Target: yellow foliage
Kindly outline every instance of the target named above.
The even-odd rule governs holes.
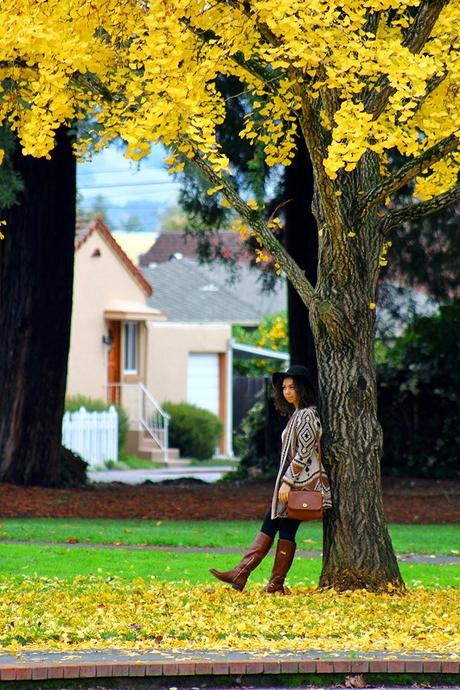
[[[388,242],[384,242],[382,247],[381,254],[379,260],[379,265],[383,267],[387,265],[388,263],[388,259],[387,255],[389,250],[392,245],[392,241],[386,241]]]
[[[79,577],[69,584],[57,579],[33,578],[18,582],[0,581],[0,643],[3,649],[14,652],[24,648],[57,649],[61,650],[110,647],[144,649],[178,649],[301,650],[308,648],[338,651],[342,650],[437,651],[458,655],[460,640],[460,594],[456,589],[433,590],[417,589],[403,596],[358,591],[342,594],[297,586],[289,597],[262,595],[254,585],[241,594],[223,586],[178,584],[138,579],[130,582],[115,578]]]
[[[412,28],[417,0],[345,0],[339,5],[321,0],[253,0],[250,11],[240,2],[185,0],[143,2],[136,0],[5,0],[0,5],[0,124],[7,120],[18,134],[25,154],[48,157],[56,129],[88,115],[93,119],[102,146],[120,136],[127,144],[127,155],[137,161],[149,153],[151,141],[173,146],[181,160],[201,155],[217,173],[229,169],[216,136],[216,128],[225,120],[226,104],[215,83],[220,75],[234,75],[254,97],[240,134],[254,144],[263,144],[267,165],[288,165],[294,155],[297,118],[308,101],[320,112],[321,140],[330,142],[324,153],[324,169],[333,181],[339,170],[352,171],[367,150],[379,155],[386,170],[385,152],[396,147],[403,156],[417,155],[450,134],[460,132],[460,2],[446,2],[429,38],[420,52],[412,52],[403,42],[404,32]],[[424,199],[453,185],[458,171],[458,156],[451,155],[418,183],[418,194]],[[382,89],[382,78],[393,88],[388,103],[376,120],[365,108],[365,95]],[[77,147],[81,156],[88,153],[88,140],[82,135]],[[376,33],[369,28],[369,14],[380,14]],[[184,162],[176,162],[170,170],[181,171]],[[429,86],[432,79],[440,80],[436,88]]]

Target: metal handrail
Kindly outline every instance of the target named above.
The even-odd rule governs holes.
[[[147,389],[143,383],[140,382],[136,385],[138,385],[148,398],[157,408],[161,415],[166,418],[170,419],[170,414],[165,411],[152,395],[148,389]]]
[[[138,382],[134,383],[124,383],[108,384],[106,389],[115,388],[120,391],[124,388],[136,388],[138,391],[138,396],[135,414],[132,407],[129,411],[131,420],[138,425],[139,430],[145,430],[163,453],[164,464],[168,464],[169,437],[169,425],[170,415],[163,409],[143,383]],[[148,402],[153,409],[147,410],[148,405],[145,403]]]

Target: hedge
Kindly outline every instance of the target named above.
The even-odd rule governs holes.
[[[162,406],[171,417],[170,426],[169,445],[179,449],[181,456],[203,460],[211,458],[214,454],[223,430],[222,421],[214,414],[207,410],[184,402],[178,403],[167,402]]]

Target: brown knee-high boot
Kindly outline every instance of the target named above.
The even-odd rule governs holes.
[[[210,569],[211,574],[220,580],[231,585],[235,589],[239,591],[243,590],[250,574],[260,563],[269,551],[273,543],[273,538],[262,532],[259,532],[254,541],[244,554],[239,564],[229,571],[219,571],[214,568]]]
[[[277,547],[273,569],[270,579],[263,591],[267,593],[278,593],[285,594],[284,585],[285,578],[292,564],[296,548],[295,542],[283,539],[279,539]]]

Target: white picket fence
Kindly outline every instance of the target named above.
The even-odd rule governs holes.
[[[62,444],[79,455],[91,465],[101,465],[107,460],[118,460],[118,417],[115,407],[111,406],[107,411],[89,411],[82,407],[74,412],[66,412],[63,418],[62,433]]]

